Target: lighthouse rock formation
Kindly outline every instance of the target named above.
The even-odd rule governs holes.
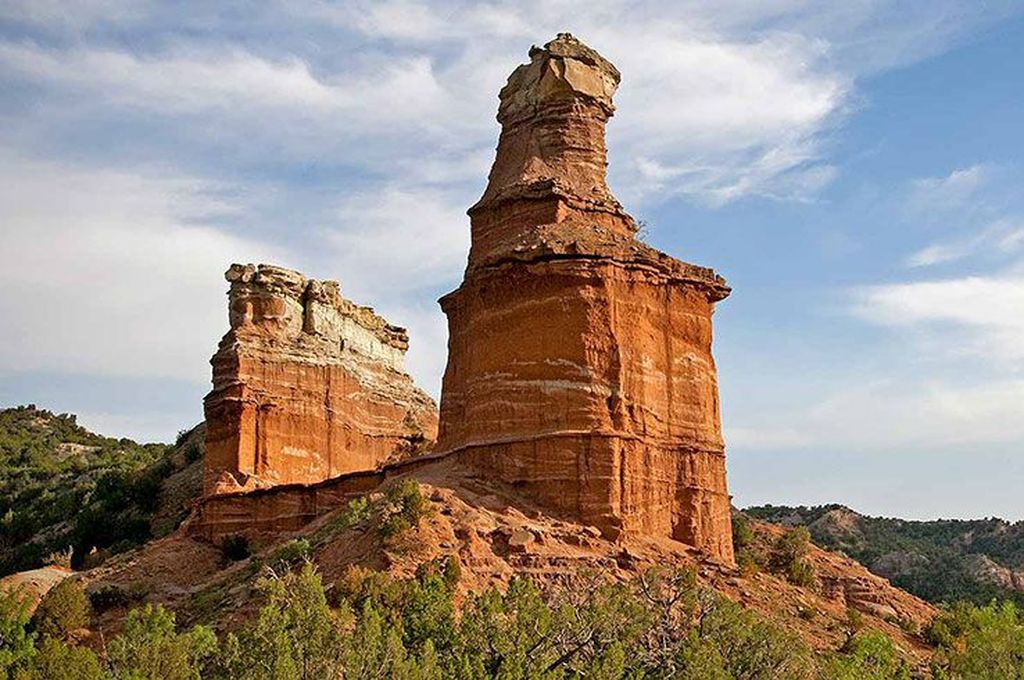
[[[557,514],[597,527],[608,538],[625,532],[674,538],[729,564],[733,555],[715,365],[711,354],[713,305],[730,294],[724,280],[710,269],[681,262],[636,240],[636,224],[611,194],[606,183],[605,124],[614,112],[612,98],[621,77],[612,64],[567,33],[530,53],[531,62],[517,68],[501,91],[498,118],[502,129],[487,189],[470,211],[472,244],[463,284],[439,301],[449,323],[449,356],[443,382],[437,453],[454,454],[479,474],[511,484]]]
[[[373,469],[385,462],[417,454],[436,437],[437,411],[432,399],[416,387],[402,365],[409,340],[404,329],[389,324],[370,309],[341,298],[338,282],[311,280],[296,272],[273,265],[234,265],[228,270],[230,327],[213,358],[213,389],[204,401],[207,427],[203,495],[208,496],[287,484],[311,484],[346,473]]]

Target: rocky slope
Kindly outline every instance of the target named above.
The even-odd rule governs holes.
[[[176,612],[182,624],[205,622],[229,630],[252,617],[262,600],[256,583],[270,570],[280,571],[306,558],[312,560],[328,585],[341,581],[355,569],[385,572],[401,578],[412,577],[422,565],[449,559],[460,565],[460,592],[478,592],[492,585],[502,587],[517,575],[527,575],[541,584],[582,587],[596,579],[627,580],[653,567],[695,569],[699,582],[794,632],[817,650],[838,649],[856,627],[876,628],[893,638],[903,653],[921,667],[931,651],[918,632],[936,613],[930,605],[890,585],[849,558],[812,547],[806,558],[812,566],[813,579],[800,587],[772,569],[740,569],[719,563],[680,542],[654,536],[622,536],[616,542],[603,537],[598,528],[554,517],[531,497],[451,458],[439,457],[400,471],[366,494],[352,494],[348,501],[292,530],[255,534],[249,543],[227,541],[218,546],[189,532],[188,525],[121,554],[97,553],[74,576],[85,584],[96,614],[91,627],[108,638],[122,626],[126,610],[146,602],[161,602]],[[148,516],[153,536],[172,530],[201,495],[202,426],[185,433],[168,453],[154,511]],[[387,504],[388,489],[412,479],[427,503],[410,527],[391,533],[382,529],[393,515]],[[4,578],[0,588],[26,584],[36,597],[73,572],[59,567],[49,567]],[[754,546],[766,554],[786,531],[777,525],[753,522]]]
[[[831,550],[841,550],[896,585],[932,602],[948,602],[965,599],[983,604],[994,598],[1007,598],[1024,604],[1024,522],[1011,523],[1001,519],[913,521],[891,518],[865,516],[841,505],[806,507],[770,506],[750,507],[744,511],[751,516],[786,526],[806,526],[816,544]]]
[[[339,508],[296,531],[249,543],[250,556],[236,552],[238,545],[220,548],[181,531],[114,559],[83,576],[94,602],[100,602],[97,624],[109,632],[117,629],[126,609],[143,601],[161,602],[178,612],[180,621],[211,623],[227,630],[253,615],[260,602],[255,583],[267,569],[280,570],[297,559],[312,558],[327,585],[338,581],[355,567],[411,578],[421,565],[446,557],[460,565],[459,587],[467,592],[507,583],[514,575],[527,575],[542,583],[569,583],[594,577],[625,580],[653,566],[696,569],[700,582],[800,635],[818,650],[839,648],[853,627],[850,611],[858,612],[858,624],[882,630],[895,639],[904,653],[922,663],[930,648],[916,633],[936,612],[930,605],[890,585],[849,558],[813,548],[807,558],[814,567],[814,581],[803,588],[770,571],[746,572],[718,563],[674,540],[641,536],[609,541],[594,527],[553,518],[515,489],[483,477],[467,467],[443,459],[389,483],[414,479],[427,503],[422,517],[410,528],[391,535],[381,529],[388,516],[385,494],[374,492],[365,501]],[[769,547],[783,531],[775,525],[754,524],[756,540]]]

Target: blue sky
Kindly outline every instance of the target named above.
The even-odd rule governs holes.
[[[677,257],[717,268],[735,288],[716,313],[716,337],[731,488],[737,504],[843,502],[865,512],[915,517],[1024,514],[1024,191],[1024,2],[852,0],[842,3],[547,1],[474,3],[429,1],[205,3],[104,0],[6,0],[0,11],[0,404],[30,403],[79,414],[82,423],[108,434],[161,440],[198,421],[209,382],[208,359],[226,326],[223,271],[231,261],[270,261],[341,282],[343,293],[411,329],[410,370],[427,390],[438,393],[447,332],[435,298],[459,284],[468,244],[466,209],[481,193],[496,142],[496,92],[533,44],[570,30],[615,62],[624,75],[609,133],[612,190],[647,225],[648,241]]]

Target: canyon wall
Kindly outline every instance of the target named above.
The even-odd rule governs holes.
[[[308,279],[297,272],[269,265],[233,265],[228,271],[230,328],[212,359],[213,388],[204,401],[207,429],[203,495],[235,492],[286,484],[310,484],[353,471],[372,470],[384,463],[422,453],[436,437],[437,411],[431,398],[416,387],[403,369],[408,340],[405,330],[391,325],[371,310],[342,298],[337,282]]]
[[[604,131],[620,75],[610,63],[567,33],[531,53],[531,62],[516,69],[501,92],[498,119],[503,128],[484,197],[470,209],[472,245],[463,285],[439,301],[449,323],[449,356],[442,389],[438,454],[453,454],[480,473],[518,487],[555,512],[597,527],[608,538],[627,532],[669,537],[696,547],[726,564],[734,560],[715,367],[711,352],[713,305],[730,294],[728,286],[712,270],[678,261],[635,239],[636,225],[607,189]]]

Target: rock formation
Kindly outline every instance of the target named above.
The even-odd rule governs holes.
[[[204,402],[207,426],[204,489],[206,495],[284,484],[317,482],[348,472],[373,469],[384,462],[418,453],[436,436],[437,414],[433,400],[415,386],[402,367],[408,340],[405,330],[391,325],[371,310],[341,298],[337,282],[308,279],[296,272],[271,265],[233,265],[228,269],[230,327],[213,358],[213,389]]]
[[[627,532],[669,537],[693,546],[728,564],[733,558],[715,366],[711,354],[713,305],[730,294],[727,285],[712,270],[680,262],[637,241],[635,224],[606,187],[605,124],[614,111],[612,100],[620,75],[607,60],[566,33],[544,46],[530,51],[531,62],[516,69],[501,92],[498,119],[502,127],[495,160],[483,198],[470,209],[472,245],[463,285],[439,301],[450,325],[449,354],[442,392],[438,453],[453,454],[483,474],[516,486],[555,512],[597,527],[608,538]]]

